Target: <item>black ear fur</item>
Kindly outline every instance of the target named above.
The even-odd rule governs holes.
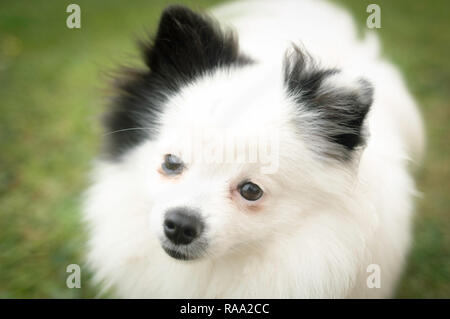
[[[250,63],[249,59],[240,54],[237,39],[231,31],[222,31],[217,23],[211,18],[207,16],[198,14],[183,6],[169,6],[162,14],[159,25],[157,34],[152,44],[144,45],[144,54],[146,63],[153,72],[163,75],[172,76],[177,75],[179,80],[187,81],[207,71],[223,66],[240,65]]]
[[[355,148],[365,143],[365,137],[363,123],[373,101],[373,87],[367,80],[360,78],[350,87],[342,86],[326,80],[340,75],[341,71],[337,69],[323,69],[308,54],[303,52],[298,48],[294,46],[294,52],[285,59],[285,83],[288,93],[302,110],[316,114],[313,125],[316,134],[324,138],[329,143],[329,147],[320,148],[321,150],[325,149],[327,154],[340,159],[348,159]],[[308,125],[307,122],[300,125]]]
[[[142,53],[148,70],[126,70],[116,81],[115,89],[117,93],[112,102],[112,106],[104,118],[104,124],[107,131],[105,149],[107,158],[117,159],[129,149],[146,139],[154,139],[158,132],[158,120],[164,109],[164,104],[169,96],[177,92],[184,85],[207,72],[217,68],[244,65],[252,63],[250,59],[239,53],[238,42],[233,33],[229,31],[222,31],[214,20],[206,16],[200,15],[183,6],[170,6],[162,14],[157,33],[155,38],[141,44]]]

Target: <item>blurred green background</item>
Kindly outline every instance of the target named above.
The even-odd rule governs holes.
[[[168,1],[94,1],[76,0],[81,7],[82,28],[70,30],[66,26],[66,8],[70,1],[0,1],[0,298],[84,298],[97,296],[99,290],[90,283],[89,274],[82,270],[82,289],[68,289],[65,284],[67,276],[66,265],[74,263],[82,265],[82,251],[85,236],[80,219],[79,198],[86,184],[86,175],[92,158],[97,152],[100,134],[97,118],[104,108],[105,87],[104,74],[122,64],[137,60],[136,40],[155,28],[161,10],[167,5]],[[427,127],[428,147],[424,166],[417,174],[418,186],[423,195],[417,202],[414,243],[406,270],[396,296],[406,298],[450,298],[450,241],[449,230],[450,150],[449,146],[450,118],[450,32],[450,1],[390,0],[375,2],[381,6],[382,28],[377,30],[383,42],[385,56],[401,68],[412,91],[420,103]],[[362,31],[368,14],[365,7],[373,1],[336,0],[351,10]],[[176,1],[196,9],[205,8],[218,1]]]

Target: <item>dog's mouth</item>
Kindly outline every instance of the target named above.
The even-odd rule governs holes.
[[[206,248],[206,242],[202,241],[195,241],[194,243],[187,245],[175,245],[165,241],[161,241],[161,246],[166,253],[171,257],[178,260],[186,261],[195,260],[201,258],[205,254]]]
[[[182,260],[186,261],[195,259],[198,257],[193,256],[190,254],[184,253],[178,250],[173,249],[169,248],[163,246],[164,251],[171,257],[176,259],[178,260]]]

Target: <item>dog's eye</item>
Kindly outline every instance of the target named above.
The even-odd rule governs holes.
[[[238,187],[240,193],[243,198],[249,201],[255,201],[262,197],[263,193],[262,189],[257,185],[251,182],[244,182]]]
[[[174,175],[179,174],[183,171],[184,165],[180,158],[176,156],[171,154],[168,154],[164,156],[164,161],[161,166],[163,171],[167,174],[170,175]]]

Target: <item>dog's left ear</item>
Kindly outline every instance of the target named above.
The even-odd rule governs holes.
[[[244,63],[248,60],[239,54],[238,42],[236,36],[230,31],[222,31],[216,21],[205,15],[198,14],[183,6],[176,5],[169,7],[163,11],[156,36],[151,44],[144,45],[144,56],[146,64],[150,67],[151,71],[162,76],[172,77],[176,76],[180,80],[189,80],[205,72],[218,67]]]
[[[285,78],[285,83],[289,96],[293,98],[296,104],[298,111],[297,121],[299,122],[299,129],[307,134],[310,140],[311,147],[324,155],[341,160],[348,160],[358,146],[364,145],[366,136],[363,124],[373,101],[373,87],[368,81],[362,78],[348,78],[340,70],[321,68],[309,55],[294,46],[294,50],[286,57],[284,66]]]

